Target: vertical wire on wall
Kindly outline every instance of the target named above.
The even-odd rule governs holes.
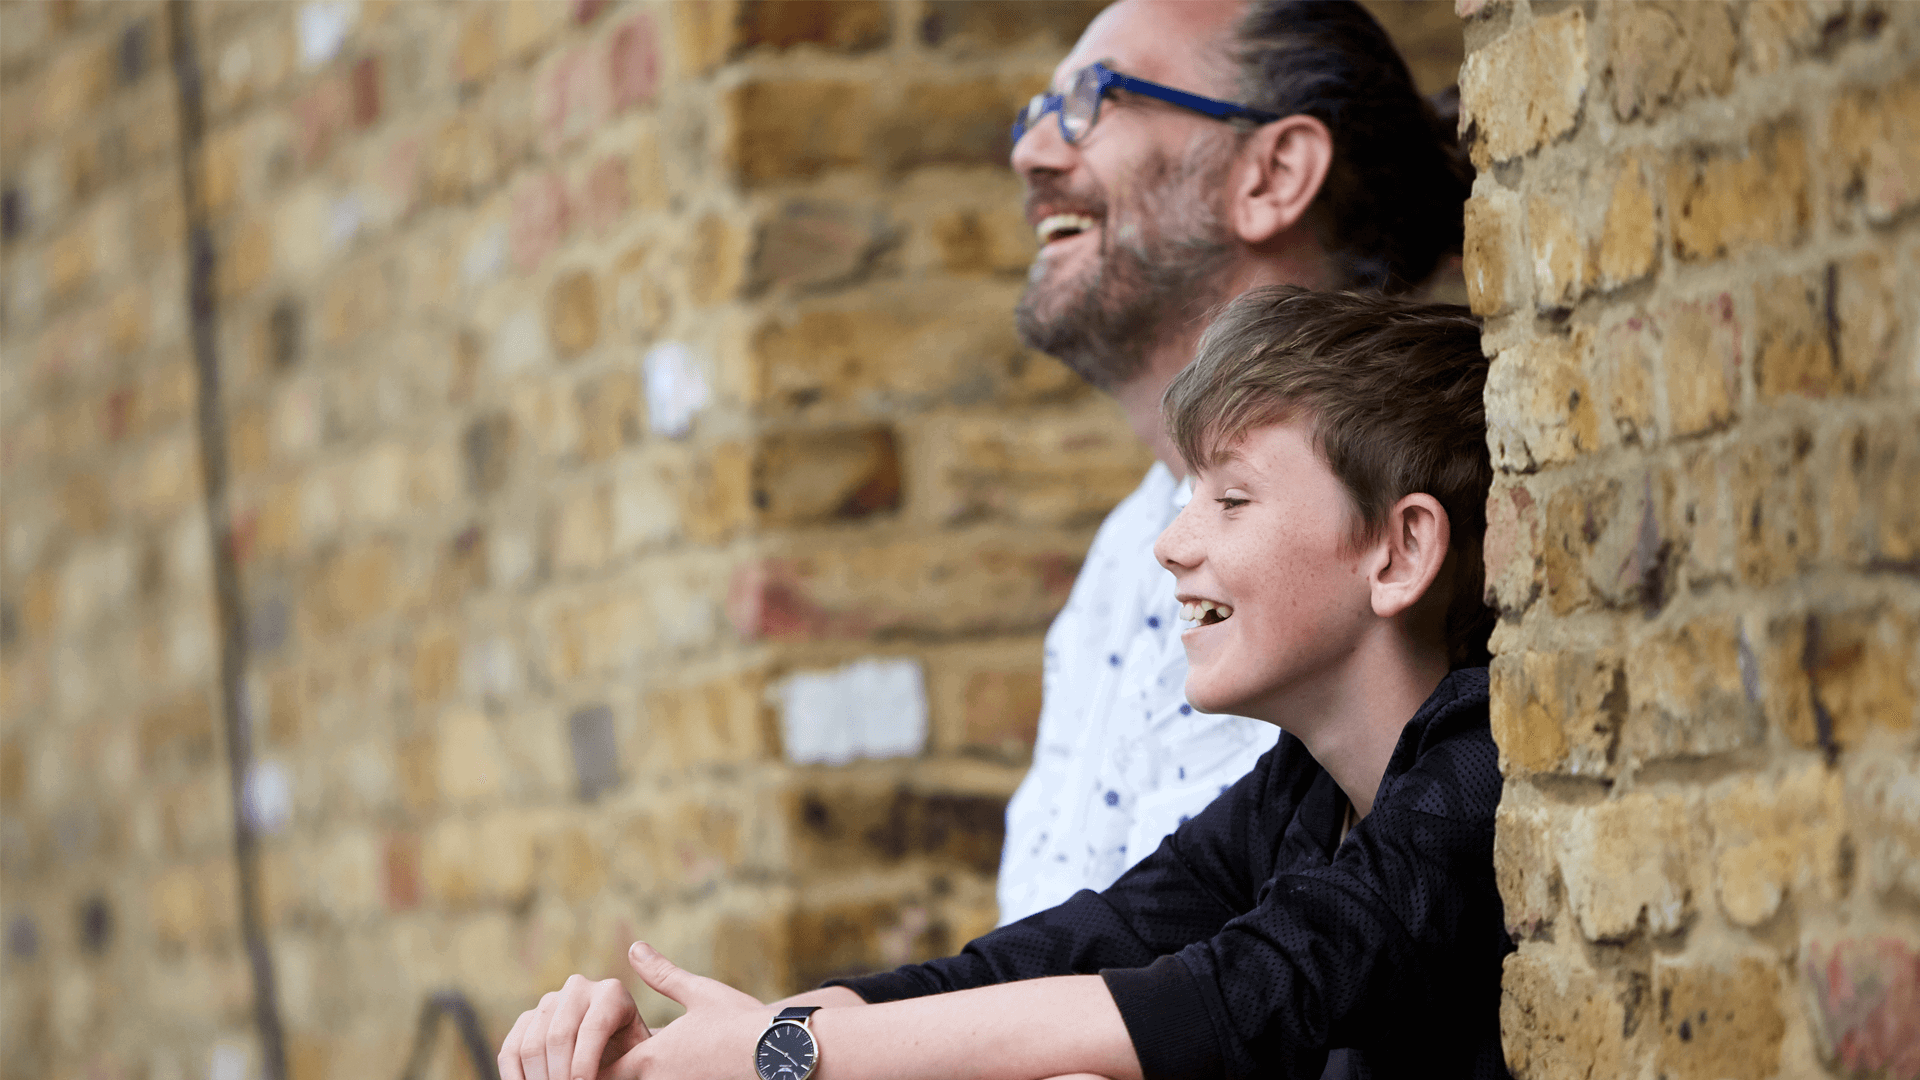
[[[231,533],[228,484],[228,456],[216,335],[215,250],[203,194],[204,111],[202,73],[194,47],[191,0],[169,0],[167,11],[172,62],[179,103],[179,159],[187,237],[189,318],[197,385],[197,423],[220,645],[219,670],[220,705],[227,751],[241,927],[253,985],[254,1016],[263,1080],[286,1080],[286,1055],[271,953],[262,912],[258,839],[245,795],[253,756],[246,694],[247,648],[245,611]]]

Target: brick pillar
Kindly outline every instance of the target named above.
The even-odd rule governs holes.
[[[1490,502],[1489,592],[1504,616],[1495,638],[1494,725],[1507,777],[1496,859],[1518,952],[1507,965],[1502,1031],[1517,1076],[1795,1076],[1920,1069],[1920,929],[1912,791],[1920,779],[1920,584],[1913,573],[1920,536],[1920,349],[1916,348],[1920,183],[1920,9],[1908,4],[1467,3],[1463,106],[1479,175],[1468,211],[1466,271],[1473,307],[1487,318],[1489,439],[1499,473]]]

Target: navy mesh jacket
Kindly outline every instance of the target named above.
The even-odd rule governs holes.
[[[1488,672],[1478,667],[1451,672],[1406,726],[1388,764],[1370,813],[1339,841],[1348,802],[1300,741],[1286,734],[1255,768],[1102,894],[1083,890],[1061,905],[981,936],[956,956],[839,982],[872,1003],[1044,976],[1100,973],[1114,997],[1148,1080],[1261,1077],[1320,1078],[1324,1072],[1356,1078],[1507,1077],[1498,1030],[1500,963],[1513,946],[1505,931],[1492,862],[1494,815],[1501,791],[1496,749],[1488,731]]]

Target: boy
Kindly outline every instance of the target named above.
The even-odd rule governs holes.
[[[651,1037],[620,982],[573,979],[517,1022],[499,1056],[506,1080],[562,1080],[595,1076],[804,1080],[817,1067],[820,1080],[1099,1077],[1321,1077],[1334,1053],[1334,1076],[1505,1077],[1497,1017],[1501,960],[1509,950],[1492,869],[1493,814],[1501,790],[1482,665],[1491,615],[1481,602],[1481,542],[1490,472],[1481,399],[1486,369],[1477,322],[1462,309],[1276,287],[1248,293],[1224,309],[1164,398],[1170,436],[1196,476],[1194,497],[1160,539],[1155,554],[1177,577],[1190,664],[1186,695],[1195,708],[1267,719],[1285,732],[1256,768],[1104,893],[1089,892],[973,941],[958,956],[831,985],[780,1004],[825,1007],[775,1022],[776,1011],[722,984],[683,972],[638,942],[629,957],[646,983],[687,1007],[687,1014]]]

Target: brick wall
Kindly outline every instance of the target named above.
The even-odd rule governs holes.
[[[0,175],[6,209],[0,327],[0,870],[0,1074],[10,1077],[272,1076],[244,934],[235,828],[258,840],[256,911],[293,1078],[398,1076],[422,1000],[443,987],[471,995],[491,1038],[566,973],[622,974],[625,943],[643,933],[682,964],[773,996],[837,973],[949,951],[991,924],[1003,802],[1022,774],[1038,708],[1040,639],[1100,518],[1148,464],[1111,404],[1013,338],[1010,315],[1032,248],[1006,158],[1008,121],[1100,4],[1080,2],[605,2],[190,4],[206,126],[195,164],[202,206],[182,202],[183,122],[164,3],[0,3]],[[217,491],[204,486],[186,228],[198,220],[213,239],[212,328],[221,384],[207,417],[227,448]],[[1444,6],[1383,0],[1427,90],[1452,82],[1461,30]],[[228,719],[248,734],[241,820],[230,787]],[[217,551],[237,575],[239,606],[222,616]],[[429,1072],[464,1076],[444,1037]]]
[[[1498,835],[1498,870],[1518,953],[1507,963],[1502,1021],[1508,1058],[1519,1077],[1920,1076],[1920,728],[1920,562],[1920,348],[1920,292],[1920,7],[1903,3],[1464,3],[1468,53],[1460,81],[1479,174],[1468,213],[1466,272],[1474,308],[1488,317],[1490,442],[1499,472],[1491,502],[1490,592],[1504,615],[1495,641],[1494,722],[1508,779]]]

